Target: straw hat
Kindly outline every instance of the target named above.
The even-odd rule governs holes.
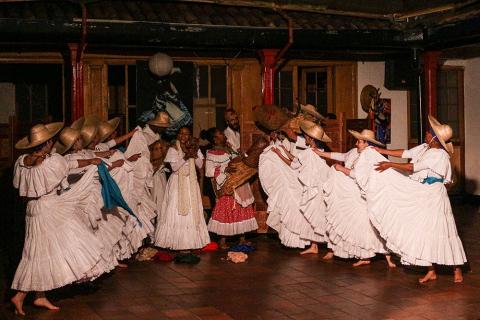
[[[284,109],[276,105],[262,105],[260,106],[256,106],[252,108],[254,121],[262,127],[272,131],[278,130],[288,123],[291,118]]]
[[[101,122],[98,126],[98,133],[100,137],[99,143],[100,142],[104,142],[117,128],[120,122],[120,117],[116,117],[110,120]]]
[[[153,120],[147,122],[147,124],[159,127],[167,128],[170,127],[170,119],[168,113],[164,112],[158,112]]]
[[[63,154],[69,150],[77,140],[80,136],[80,130],[74,129],[69,127],[65,127],[62,131],[59,136],[58,141],[55,143],[54,148],[55,148],[57,153],[62,154]]]
[[[316,107],[310,104],[306,104],[308,105],[300,105],[301,109],[302,112],[307,113],[307,114],[312,116],[316,119],[319,120],[323,120],[326,118],[320,114],[316,109]]]
[[[453,154],[454,152],[453,144],[451,142],[447,142],[451,139],[453,135],[453,131],[451,127],[450,126],[446,124],[442,124],[436,119],[432,116],[428,114],[428,119],[431,127],[439,141],[444,148],[444,149]]]
[[[384,146],[386,145],[382,143],[375,139],[375,135],[373,131],[368,129],[364,129],[360,134],[359,132],[352,130],[348,130],[350,134],[351,134],[358,140],[363,140],[371,142],[380,146]]]
[[[80,118],[73,122],[70,127],[77,130],[80,130],[81,135],[83,142],[82,148],[84,148],[88,146],[96,135],[97,133],[99,123],[100,125],[100,121],[94,114],[89,116]]]
[[[30,134],[18,141],[15,145],[15,149],[27,149],[32,148],[38,146],[52,138],[63,128],[64,122],[54,122],[56,123],[44,124],[38,124],[34,126],[30,129]]]
[[[317,140],[328,143],[332,141],[324,131],[322,127],[315,123],[311,121],[307,120],[303,120],[300,125],[300,127],[305,134]]]

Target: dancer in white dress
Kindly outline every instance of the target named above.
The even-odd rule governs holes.
[[[306,230],[314,231],[312,227],[300,210],[300,202],[302,198],[303,191],[303,187],[298,178],[299,170],[291,167],[294,157],[286,148],[279,139],[266,148],[260,156],[259,163],[259,178],[263,189],[268,197],[267,202],[268,206],[267,210],[269,214],[267,220],[267,225],[277,231],[280,241],[285,246],[295,248],[305,248],[311,241],[300,236],[307,234]]]
[[[155,230],[154,222],[156,217],[158,222],[158,212],[156,204],[152,199],[151,192],[153,185],[153,167],[150,161],[150,151],[149,146],[156,141],[160,139],[160,134],[164,132],[170,125],[170,119],[167,113],[163,112],[158,112],[153,120],[150,121],[142,128],[138,126],[125,152],[125,157],[128,158],[135,155],[140,155],[140,157],[135,163],[133,167],[133,201],[137,202],[136,209],[131,208],[137,213],[143,227],[153,241]]]
[[[330,178],[324,186],[325,197],[327,206],[327,232],[329,236],[332,253],[327,254],[323,259],[331,259],[333,254],[342,258],[356,258],[360,260],[352,265],[355,267],[370,264],[370,259],[378,253],[385,254],[387,263],[390,268],[397,267],[392,261],[383,241],[369,219],[367,204],[361,190],[356,182],[356,175],[359,170],[356,166],[356,162],[361,153],[373,145],[383,145],[378,141],[374,139],[374,133],[370,130],[363,130],[361,134],[350,130],[351,134],[357,139],[356,148],[346,153],[335,153],[317,152],[318,156],[344,162],[344,166],[337,164],[332,166]]]
[[[198,147],[190,145],[191,137],[191,130],[187,127],[181,127],[178,133],[175,146],[169,148],[166,157],[164,161],[170,164],[172,172],[167,184],[167,190],[160,215],[157,220],[157,227],[155,233],[154,244],[159,247],[175,250],[186,250],[202,248],[210,242],[209,236],[205,219],[203,213],[203,208],[200,190],[197,179],[196,166],[200,169],[203,167],[203,156]]]
[[[467,262],[461,241],[458,235],[448,195],[444,184],[451,182],[451,166],[448,152],[453,153],[453,146],[449,141],[452,136],[452,130],[450,126],[440,123],[433,117],[429,116],[431,131],[426,133],[426,142],[428,147],[419,155],[411,152],[404,155],[413,157],[414,163],[398,163],[379,161],[376,170],[372,170],[371,174],[363,179],[368,183],[367,200],[372,221],[385,239],[387,247],[402,256],[402,263],[429,267],[427,274],[418,281],[422,283],[437,279],[434,264],[454,266],[454,282],[463,282],[463,276],[460,266]],[[396,170],[410,174],[410,179],[404,176]]]
[[[164,140],[158,140],[151,145],[150,146],[150,160],[152,164],[154,172],[153,175],[153,187],[151,191],[152,199],[156,204],[156,207],[159,215],[161,214],[161,210],[165,196],[167,183],[167,174],[169,171],[164,164],[164,160],[168,151],[168,143]]]
[[[44,291],[61,287],[76,281],[87,280],[91,277],[99,276],[96,269],[101,259],[102,244],[98,241],[94,235],[81,221],[77,212],[83,211],[90,201],[91,189],[95,168],[89,169],[75,186],[69,187],[66,177],[68,173],[69,165],[78,167],[79,163],[69,163],[59,154],[51,153],[53,145],[53,138],[61,129],[64,123],[54,123],[45,125],[36,125],[30,129],[30,137],[25,137],[16,144],[16,149],[27,150],[32,150],[31,153],[20,156],[15,164],[13,186],[19,189],[20,196],[28,198],[26,217],[26,227],[24,247],[21,260],[18,266],[13,281],[11,288],[18,291],[11,300],[18,314],[25,315],[23,308],[23,302],[28,292],[33,291],[37,293],[34,303],[37,306],[53,310],[59,309],[50,302],[45,296]]]
[[[330,171],[328,166],[324,160],[316,155],[316,151],[324,151],[317,147],[317,142],[329,143],[331,140],[320,125],[308,120],[301,121],[300,127],[304,135],[304,138],[308,147],[304,150],[299,152],[290,166],[299,170],[298,179],[302,186],[302,195],[299,209],[311,226],[302,232],[301,237],[311,241],[311,247],[301,252],[301,254],[318,254],[318,242],[327,242],[328,238],[326,232],[326,220],[325,218],[326,210],[323,193],[323,185],[327,179]]]

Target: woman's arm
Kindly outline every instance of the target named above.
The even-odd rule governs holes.
[[[132,137],[138,130],[138,128],[136,128],[124,135],[114,138],[115,144],[116,145],[120,144],[126,141]]]
[[[102,161],[101,159],[97,158],[93,158],[91,159],[81,159],[77,160],[78,165],[77,168],[82,168],[91,165],[99,165]]]
[[[334,165],[335,170],[339,171],[343,173],[348,176],[350,176],[352,170],[341,165],[337,163],[337,164]]]
[[[383,155],[390,156],[399,157],[397,158],[402,158],[402,156],[405,150],[404,149],[400,149],[390,150],[377,147],[374,147],[374,149],[378,152]]]
[[[381,172],[382,172],[390,168],[393,168],[397,170],[402,171],[408,174],[412,174],[414,171],[414,164],[410,163],[406,163],[406,164],[401,163],[387,162],[383,161],[378,163],[374,166],[376,166],[375,170]]]

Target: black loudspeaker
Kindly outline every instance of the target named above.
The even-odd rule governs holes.
[[[389,59],[385,61],[385,76],[384,85],[386,89],[393,90],[408,90],[416,87],[417,83],[417,78],[418,74],[416,64],[413,60],[409,59]]]

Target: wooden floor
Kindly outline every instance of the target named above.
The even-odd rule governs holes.
[[[28,316],[23,319],[76,319],[101,320],[128,319],[353,319],[480,319],[480,213],[477,205],[455,205],[457,223],[470,263],[463,284],[454,284],[450,270],[446,269],[436,282],[420,285],[417,280],[423,270],[401,267],[388,271],[385,261],[380,258],[369,266],[353,269],[350,261],[336,260],[329,262],[322,261],[320,256],[299,256],[298,250],[284,249],[274,236],[258,236],[253,239],[258,251],[250,254],[248,262],[236,265],[224,260],[225,252],[203,253],[199,264],[193,266],[170,263],[146,262],[132,262],[128,269],[118,270],[96,281],[93,286],[77,285],[50,292],[49,296],[63,309],[57,312],[36,309],[27,304],[26,309]],[[4,319],[17,319],[6,301],[2,310]]]

